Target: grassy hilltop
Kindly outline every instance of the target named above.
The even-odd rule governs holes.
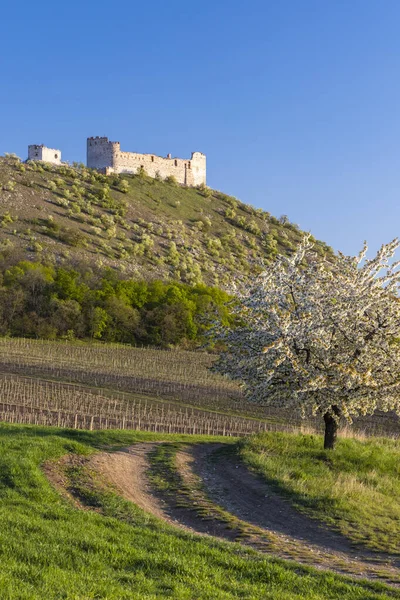
[[[7,156],[0,159],[0,251],[23,258],[71,263],[78,261],[101,267],[111,266],[135,278],[158,279],[175,279],[188,283],[204,283],[225,287],[238,275],[245,278],[257,271],[261,259],[271,260],[277,253],[290,253],[302,237],[302,232],[284,216],[278,219],[260,209],[256,209],[232,197],[208,188],[198,189],[181,187],[172,180],[160,181],[148,177],[143,173],[137,175],[105,176],[81,166],[74,168],[66,166],[57,167],[43,163],[22,164],[18,159]],[[317,241],[315,250],[322,255],[333,252],[326,244]]]

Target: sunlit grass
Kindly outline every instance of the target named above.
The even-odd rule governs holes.
[[[290,497],[299,508],[337,528],[354,541],[363,543],[374,549],[390,552],[400,552],[400,441],[378,438],[361,440],[352,438],[340,439],[334,451],[323,451],[321,437],[314,435],[308,435],[276,433],[272,434],[266,433],[242,442],[240,451],[245,461]]]
[[[0,598],[6,600],[54,600],[58,599],[79,600],[103,599],[112,600],[154,600],[164,598],[180,600],[197,600],[264,599],[295,600],[306,599],[381,600],[385,598],[400,598],[400,592],[374,583],[356,582],[334,575],[271,559],[233,544],[227,544],[187,534],[162,523],[110,492],[90,489],[90,497],[97,510],[79,510],[73,507],[50,486],[39,466],[45,461],[59,458],[66,453],[87,454],[104,445],[115,447],[168,436],[112,431],[93,432],[1,425],[0,434]],[[182,436],[170,436],[171,440],[186,439]],[[83,495],[85,482],[81,482]]]

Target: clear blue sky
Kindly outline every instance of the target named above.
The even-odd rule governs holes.
[[[186,156],[195,149],[208,155],[208,184],[278,216],[286,214],[302,227],[345,253],[356,253],[366,238],[372,249],[400,234],[400,2],[396,0],[247,0],[206,0],[199,2],[154,0],[106,2],[102,1],[36,2],[3,3],[0,27],[2,48],[0,56],[0,154],[12,151],[25,158],[28,143],[42,143],[62,150],[64,159],[84,161],[86,136],[103,135],[120,142],[124,150]]]

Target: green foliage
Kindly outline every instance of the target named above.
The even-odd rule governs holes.
[[[35,241],[34,241],[32,245],[32,250],[37,253],[39,253],[43,251],[43,247],[39,242]]]
[[[129,183],[126,179],[122,179],[120,183],[118,184],[117,189],[122,192],[126,194],[129,190]]]
[[[230,207],[227,207],[224,212],[224,216],[228,219],[234,220],[235,216],[236,218],[236,213],[234,209]]]
[[[138,179],[144,180],[148,177],[147,173],[142,165],[137,169],[137,174],[135,175],[139,178]]]
[[[15,153],[5,153],[4,156],[7,159],[13,161],[20,162],[21,160],[20,156],[19,158]]]
[[[212,189],[207,186],[203,183],[199,185],[197,189],[200,191],[205,198],[210,198],[212,195],[213,194]]]
[[[90,332],[91,336],[95,339],[101,339],[109,321],[109,316],[106,310],[99,306],[95,306],[92,311],[90,317]]]
[[[267,253],[271,258],[274,258],[278,253],[278,245],[276,240],[274,236],[270,234],[265,236],[264,242],[264,246]]]
[[[170,185],[174,186],[178,186],[178,183],[176,178],[172,175],[170,176],[168,176],[165,178],[165,182]]]
[[[23,261],[3,272],[3,285],[0,289],[0,333],[28,337],[64,337],[69,330],[78,338],[91,338],[108,341],[142,345],[169,346],[191,346],[200,344],[212,318],[216,317],[226,323],[230,323],[230,314],[227,305],[230,296],[219,290],[199,284],[191,286],[186,284],[136,281],[119,279],[112,271],[106,271],[96,278],[90,272],[43,265],[27,261]],[[179,256],[175,245],[171,242],[170,255],[171,264],[179,265]],[[60,234],[59,224],[51,221],[46,221],[54,236]],[[198,274],[197,270],[190,264],[186,267],[195,283]],[[138,245],[144,253],[148,250],[148,241],[144,240]],[[34,241],[33,251],[40,252],[44,249]],[[13,297],[13,311],[7,306]]]
[[[200,221],[195,221],[193,224],[194,227],[200,231],[202,231],[204,228],[204,222],[199,220]]]
[[[6,211],[0,218],[1,219],[0,224],[1,227],[7,226],[6,225],[14,222],[14,220],[9,211]]]
[[[11,180],[9,181],[3,185],[3,190],[8,191],[14,191],[16,186],[16,181],[13,181]]]
[[[57,239],[70,246],[75,247],[85,247],[87,244],[86,236],[78,230],[67,227],[60,226],[58,230],[50,230],[48,234]]]

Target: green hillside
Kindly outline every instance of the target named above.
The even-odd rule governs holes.
[[[148,440],[156,441],[160,436],[138,432],[81,432],[52,428],[0,425],[0,494],[2,505],[0,516],[0,550],[1,560],[0,597],[5,600],[96,600],[155,600],[169,598],[176,600],[303,600],[383,600],[400,598],[400,590],[373,581],[357,580],[291,562],[283,561],[237,544],[231,544],[206,536],[197,536],[163,522],[120,496],[101,479],[87,472],[85,460],[98,448],[117,448]],[[45,476],[43,465],[51,465],[65,455],[75,458],[74,466],[66,470],[62,482],[77,495],[61,495]],[[192,442],[200,441],[196,437],[163,435],[162,439]]]
[[[208,188],[198,189],[180,187],[173,181],[160,181],[150,178],[145,174],[117,176],[104,176],[81,165],[57,167],[42,163],[23,164],[15,156],[0,157],[0,250],[3,255],[24,259],[73,264],[78,261],[102,268],[108,266],[116,268],[132,278],[161,279],[176,279],[188,283],[205,283],[224,287],[240,274],[245,277],[257,272],[261,259],[271,259],[278,253],[290,253],[301,238],[303,233],[285,217],[278,219],[260,209],[256,209],[232,197]],[[326,244],[317,241],[315,250],[322,255],[333,252]]]

